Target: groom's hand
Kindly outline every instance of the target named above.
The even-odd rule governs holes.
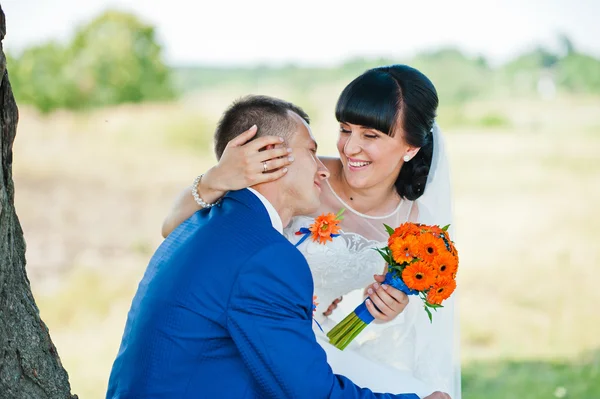
[[[375,319],[387,322],[392,320],[403,311],[409,302],[408,296],[401,291],[388,285],[382,284],[385,279],[385,275],[374,275],[376,282],[366,289],[366,293],[370,299],[366,301],[366,306],[370,313]],[[436,399],[435,397],[431,399]]]

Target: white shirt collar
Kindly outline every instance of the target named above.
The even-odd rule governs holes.
[[[281,234],[283,234],[283,227],[281,218],[271,203],[261,194],[257,191],[251,188],[247,189],[259,198],[258,199],[262,202],[266,209],[271,220],[273,228],[277,230]]]

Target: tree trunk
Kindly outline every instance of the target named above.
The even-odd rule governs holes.
[[[31,398],[77,398],[71,395],[68,376],[61,363],[55,347],[50,338],[47,326],[40,318],[38,309],[32,294],[29,281],[25,269],[25,243],[22,230],[14,206],[14,184],[12,178],[12,146],[15,138],[18,119],[18,111],[9,81],[2,44],[6,31],[5,15],[0,5],[0,74],[2,78],[0,88],[0,253],[0,399],[16,398],[20,399]]]

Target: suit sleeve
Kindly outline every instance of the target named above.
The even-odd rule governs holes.
[[[313,284],[309,268],[301,254],[288,245],[283,243],[269,246],[250,258],[240,272],[232,291],[227,313],[227,327],[244,361],[266,398],[374,398],[419,399],[414,393],[397,395],[372,393],[369,389],[357,387],[346,377],[334,374],[327,362],[326,354],[316,341],[312,328],[312,306]]]

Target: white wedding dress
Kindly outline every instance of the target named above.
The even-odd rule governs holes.
[[[284,236],[295,245],[302,237],[294,234],[303,227],[309,227],[317,216],[323,213],[337,213],[341,208],[345,209],[341,235],[326,244],[320,244],[308,239],[297,247],[308,261],[313,277],[318,306],[314,316],[324,332],[314,322],[317,339],[327,353],[328,361],[334,372],[348,377],[357,384],[377,392],[413,392],[423,397],[437,390],[449,393],[453,399],[460,399],[460,360],[458,354],[458,324],[455,320],[454,305],[457,293],[444,303],[444,307],[433,314],[433,324],[429,320],[418,296],[409,296],[410,303],[396,319],[388,323],[373,322],[342,352],[329,343],[325,333],[363,301],[363,289],[374,282],[373,274],[383,274],[386,265],[382,258],[373,248],[381,248],[387,245],[387,233],[383,224],[395,227],[407,221],[415,221],[442,226],[451,222],[451,211],[448,168],[442,143],[436,126],[434,157],[425,195],[416,202],[402,201],[391,214],[377,217],[357,213],[337,195],[328,183],[323,185],[321,208],[313,215],[295,217],[284,230]],[[339,296],[345,297],[331,317],[322,316],[329,306]]]

